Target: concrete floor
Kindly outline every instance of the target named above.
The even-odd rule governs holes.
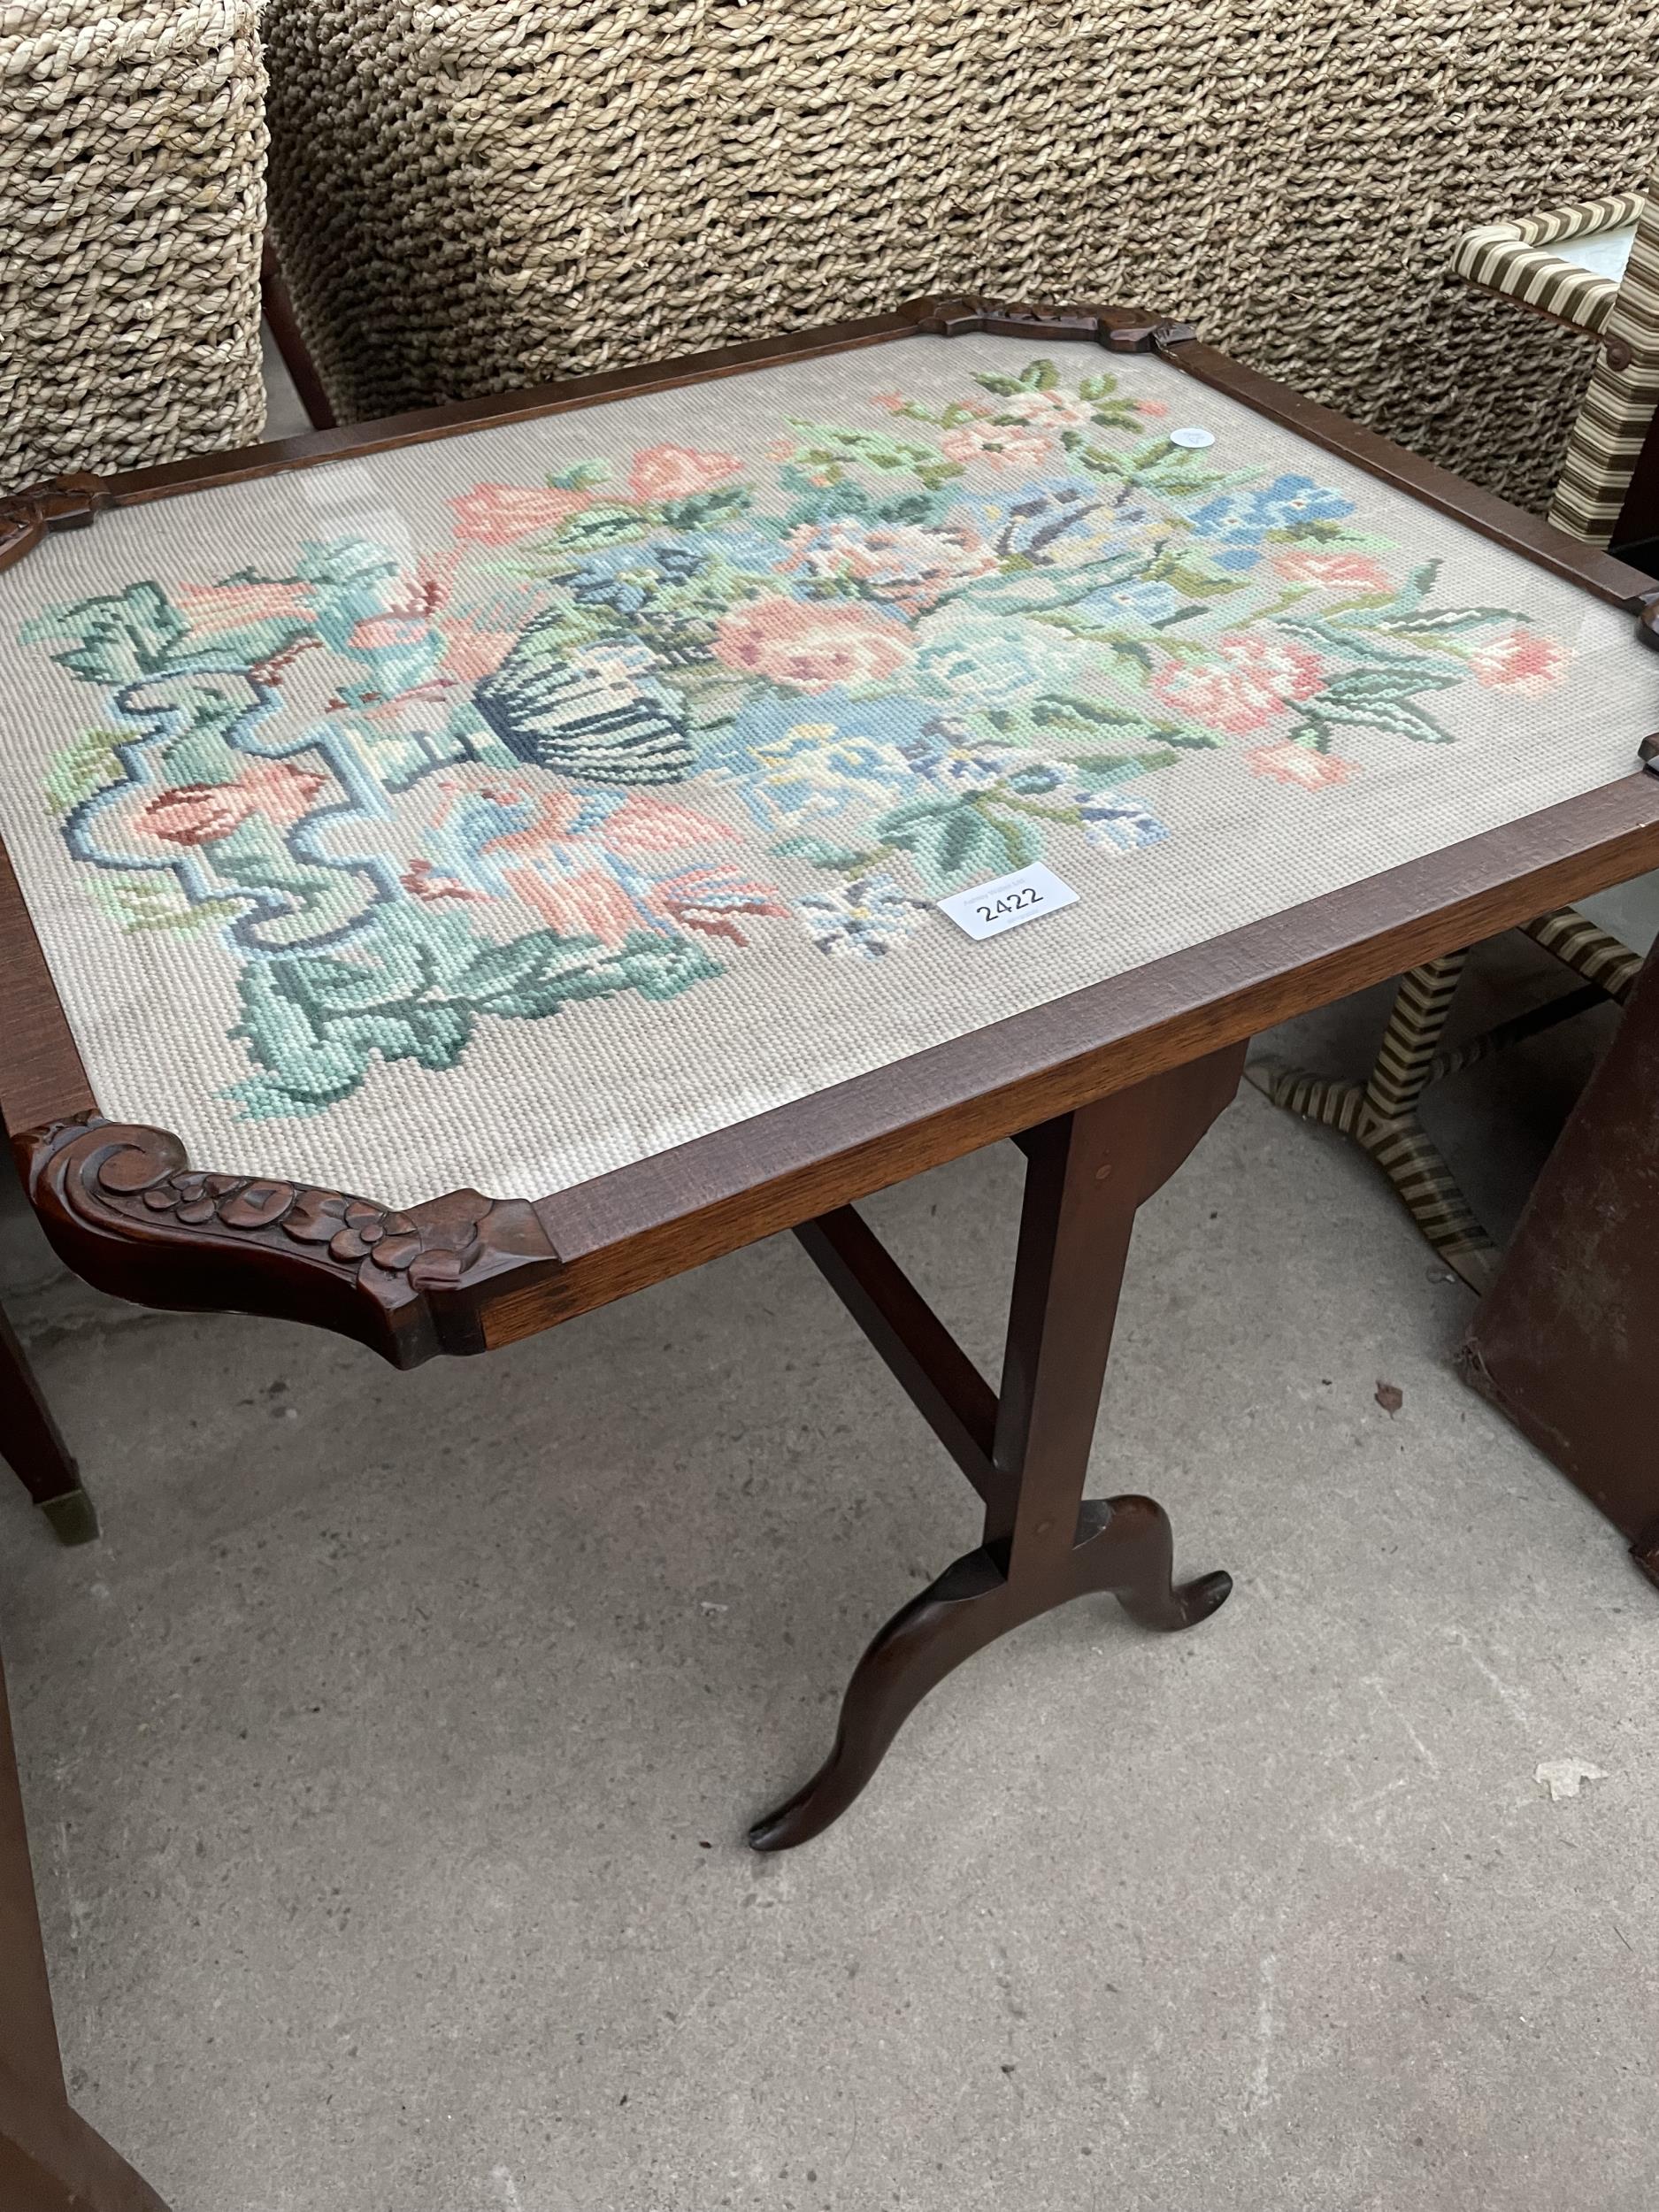
[[[879,1620],[976,1536],[971,1496],[793,1242],[777,1240],[498,1356],[397,1375],[349,1343],[273,1322],[146,1317],[55,1279],[13,1217],[12,1301],[104,1509],[99,1546],[60,1551],[16,1489],[0,1485],[0,1611],[65,2047],[77,2103],[183,2212],[1650,2212],[1659,2196],[1659,1867],[1654,1849],[1659,1604],[1594,1510],[1453,1376],[1448,1357],[1470,1310],[1360,1157],[1244,1094],[1141,1221],[1097,1455],[1099,1490],[1147,1487],[1170,1505],[1185,1567],[1233,1569],[1237,1594],[1212,1624],[1171,1640],[1136,1632],[1110,1601],[1072,1607],[982,1656],[921,1708],[864,1800],[819,1844],[766,1863],[742,1847],[742,1826],[818,1759],[856,1653]],[[1009,1270],[1018,1162],[1007,1146],[884,1194],[869,1211],[979,1356],[994,1358]],[[1586,1023],[1448,1091],[1440,1118],[1494,1221],[1510,1217],[1593,1045]],[[1302,1025],[1310,1049],[1357,1053],[1375,998]],[[1605,1770],[1574,1800],[1551,1801],[1534,1770],[1574,1756]],[[1546,987],[1552,975],[1511,940],[1492,991]]]

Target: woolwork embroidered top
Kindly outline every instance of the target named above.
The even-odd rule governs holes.
[[[912,341],[123,511],[38,550],[3,581],[4,832],[104,1111],[177,1129],[200,1165],[303,1176],[403,1204],[470,1182],[498,1195],[541,1195],[1315,895],[1627,772],[1659,706],[1626,620],[1155,361],[983,338]],[[1079,893],[1078,905],[992,945],[963,939],[933,902],[1041,857]],[[1188,420],[1215,437],[1197,451],[1169,440]]]

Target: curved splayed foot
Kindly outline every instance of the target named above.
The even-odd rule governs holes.
[[[892,1618],[867,1647],[847,1688],[833,1748],[818,1773],[786,1803],[751,1827],[747,1840],[757,1851],[783,1850],[815,1838],[841,1815],[869,1782],[899,1729],[925,1695],[956,1667],[1027,1616],[990,1555],[982,1550],[964,1556]]]
[[[1071,1555],[1079,1569],[1079,1589],[1113,1594],[1138,1624],[1170,1632],[1198,1624],[1220,1608],[1233,1590],[1232,1578],[1224,1571],[1211,1572],[1178,1587],[1174,1583],[1172,1536],[1168,1515],[1153,1499],[1133,1494],[1086,1505],[1078,1546]]]

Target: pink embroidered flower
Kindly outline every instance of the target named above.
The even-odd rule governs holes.
[[[486,482],[451,501],[457,538],[465,541],[493,547],[503,546],[534,533],[550,531],[590,503],[591,495],[584,491]]]
[[[469,681],[494,672],[517,641],[518,633],[509,629],[495,629],[472,613],[457,612],[442,617],[438,626],[444,649],[440,674],[454,680]]]
[[[874,526],[849,517],[797,526],[788,540],[788,553],[780,567],[821,580],[845,578],[862,583],[870,596],[890,602],[913,616],[928,611],[951,585],[996,572],[998,560],[970,521],[952,521],[937,527],[910,526]]]
[[[1159,419],[1166,417],[1170,411],[1166,403],[1154,398],[1139,400],[1132,402],[1139,413],[1150,419]]]
[[[634,496],[643,503],[682,498],[719,484],[743,471],[744,462],[732,454],[703,451],[670,443],[642,449],[635,455],[627,483]]]
[[[894,675],[907,663],[910,649],[908,633],[899,621],[856,604],[826,603],[806,603],[769,595],[741,603],[723,618],[714,638],[714,651],[727,665],[808,692],[823,692],[840,685],[879,681]]]
[[[142,832],[173,843],[191,847],[213,842],[230,835],[252,816],[259,813],[280,826],[288,826],[307,815],[330,780],[323,773],[296,769],[284,761],[250,761],[234,782],[219,785],[199,783],[174,787],[156,795],[142,810],[136,825]]]
[[[626,857],[641,857],[656,853],[674,851],[687,846],[735,841],[737,833],[727,826],[687,809],[635,793],[606,818],[598,833],[606,848]]]
[[[1056,449],[1054,440],[1025,424],[1007,425],[992,422],[964,425],[947,432],[939,442],[946,457],[965,466],[981,464],[997,472],[1027,471],[1048,462]]]
[[[1275,572],[1286,581],[1321,588],[1367,592],[1389,592],[1393,581],[1379,561],[1352,552],[1294,549],[1277,557],[1272,563]]]
[[[1570,649],[1555,640],[1532,630],[1518,627],[1471,650],[1469,660],[1479,685],[1534,695],[1545,692],[1562,679],[1572,657]]]
[[[183,584],[177,587],[175,594],[195,632],[210,634],[237,628],[249,623],[294,617],[310,620],[310,586],[292,581],[259,580],[207,584]]]
[[[354,625],[347,642],[353,648],[365,650],[394,649],[419,646],[426,637],[429,623],[426,615],[394,611],[363,618]]]
[[[400,884],[404,890],[426,903],[436,904],[450,902],[489,903],[488,894],[466,885],[451,876],[436,874],[432,862],[425,857],[415,857],[399,878]]]
[[[1012,416],[1025,423],[1052,428],[1073,426],[1091,420],[1091,411],[1087,404],[1062,392],[1036,390],[1006,397],[997,411],[1003,416]]]
[[[1234,634],[1217,641],[1226,664],[1192,666],[1178,662],[1168,663],[1151,678],[1148,688],[1164,704],[1189,718],[1213,728],[1239,735],[1262,727],[1279,715],[1289,703],[1312,697],[1323,686],[1325,672],[1318,657],[1285,640]]]
[[[640,925],[639,910],[621,884],[601,866],[567,874],[553,874],[531,866],[505,870],[503,878],[509,890],[539,914],[547,925],[564,934],[589,935],[610,946],[620,945]]]
[[[1246,766],[1255,774],[1312,790],[1347,781],[1360,772],[1360,764],[1289,741],[1255,749],[1245,755]]]

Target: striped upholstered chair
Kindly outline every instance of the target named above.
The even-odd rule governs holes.
[[[1453,268],[1470,282],[1596,340],[1601,352],[1570,437],[1548,517],[1553,526],[1591,543],[1606,544],[1653,534],[1622,518],[1637,462],[1659,409],[1659,178],[1657,173],[1646,190],[1567,204],[1520,221],[1481,226],[1464,234],[1454,253]]]
[[[1451,265],[1467,282],[1595,340],[1601,351],[1568,441],[1548,518],[1553,526],[1590,543],[1631,545],[1659,536],[1651,515],[1636,515],[1629,499],[1632,477],[1659,409],[1659,176],[1647,190],[1569,204],[1523,220],[1478,226],[1458,240]],[[1362,1144],[1389,1176],[1423,1233],[1457,1273],[1483,1288],[1495,1266],[1496,1249],[1418,1118],[1424,1091],[1479,1059],[1611,997],[1623,1002],[1641,966],[1637,955],[1572,908],[1536,918],[1526,932],[1581,978],[1580,987],[1445,1052],[1441,1041],[1470,951],[1455,953],[1402,977],[1373,1068],[1363,1080],[1346,1080],[1264,1062],[1252,1066],[1251,1077],[1276,1104],[1336,1128]]]

